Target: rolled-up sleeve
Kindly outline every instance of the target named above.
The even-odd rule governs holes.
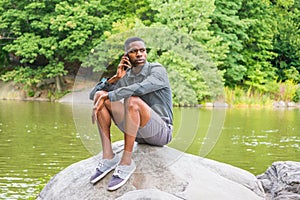
[[[121,87],[115,90],[109,92],[108,94],[110,101],[116,101],[120,100],[124,98],[127,98],[131,96],[141,96],[145,94],[159,90],[165,87],[168,87],[169,85],[166,69],[164,67],[160,66],[156,66],[151,69],[150,75],[146,77],[143,81],[131,84],[127,86]]]

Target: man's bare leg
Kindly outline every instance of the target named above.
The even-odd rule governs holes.
[[[150,118],[150,109],[148,105],[138,97],[130,97],[125,100],[125,106],[119,102],[110,102],[109,99],[105,101],[104,106],[98,111],[97,116],[98,127],[101,139],[103,151],[103,158],[107,159],[111,159],[114,155],[111,144],[110,130],[112,117],[116,123],[120,123],[124,120],[125,131],[124,135],[124,139],[125,143],[124,150],[120,163],[122,165],[130,165],[131,161],[131,157],[135,140],[137,134],[138,128],[146,125]],[[101,95],[107,92],[101,91],[97,93],[95,103]]]
[[[103,158],[106,159],[112,159],[114,156],[114,154],[112,150],[111,139],[110,135],[111,119],[110,113],[107,107],[108,107],[109,102],[105,102],[105,104],[97,113],[97,120],[96,118],[97,125],[101,140],[103,151]],[[102,91],[99,91],[101,92],[97,92],[96,95],[95,102],[97,102],[97,99],[104,93],[106,92]]]
[[[116,102],[112,102],[108,99],[104,101],[104,105],[97,113],[97,120],[96,118],[99,133],[100,135],[103,151],[103,158],[105,159],[109,159],[113,158],[114,154],[112,148],[110,132],[112,118],[117,124],[120,123],[124,120],[124,104],[118,101]],[[104,91],[100,91],[96,93],[96,97],[94,103],[95,104],[101,95],[106,94],[108,93]]]

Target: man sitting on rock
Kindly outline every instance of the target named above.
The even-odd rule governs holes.
[[[96,169],[96,173],[90,178],[90,182],[94,184],[115,168],[115,170],[112,177],[108,185],[108,190],[115,190],[125,184],[136,168],[134,161],[132,159],[132,154],[134,142],[143,143],[160,146],[168,144],[172,138],[172,95],[166,69],[158,63],[149,63],[147,60],[147,55],[145,43],[141,38],[135,37],[127,39],[125,43],[125,53],[118,66],[116,74],[105,82],[102,89],[95,94],[92,121],[97,123],[102,145],[103,152],[103,156]],[[115,123],[120,130],[124,133],[124,150],[122,156],[119,157],[112,149],[111,139],[110,135],[111,119]]]

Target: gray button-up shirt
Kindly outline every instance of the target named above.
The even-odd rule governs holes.
[[[157,63],[151,63],[147,62],[143,67],[140,73],[134,74],[131,69],[128,69],[125,76],[119,80],[119,81],[107,88],[108,94],[110,101],[116,101],[133,96],[138,96],[150,107],[165,120],[171,125],[173,120],[172,105],[172,95],[168,77],[166,70],[161,64]]]

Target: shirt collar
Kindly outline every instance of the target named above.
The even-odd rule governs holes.
[[[133,70],[129,70],[129,77],[134,77],[139,75],[146,76],[147,76],[148,68],[149,68],[149,64],[147,61],[144,66],[142,68],[141,72],[137,74],[135,74],[131,71]]]

